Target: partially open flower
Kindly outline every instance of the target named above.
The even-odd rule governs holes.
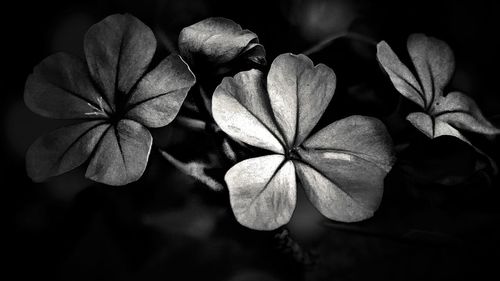
[[[420,106],[424,111],[411,113],[406,117],[414,126],[430,138],[434,138],[445,135],[454,136],[470,144],[468,140],[460,133],[459,129],[487,135],[499,134],[500,130],[494,126],[484,117],[476,103],[468,96],[460,92],[452,92],[444,95],[443,90],[450,80],[454,71],[454,56],[450,47],[444,42],[435,38],[426,36],[422,34],[412,34],[407,40],[407,48],[416,71],[416,76],[403,64],[385,41],[380,42],[377,47],[377,56],[380,63],[389,76],[396,89],[404,96]]]
[[[256,69],[238,73],[234,78],[226,77],[214,92],[212,107],[214,119],[223,131],[233,138],[251,145],[272,151],[271,155],[248,159],[236,164],[226,173],[225,178],[229,191],[232,209],[238,221],[248,227],[260,230],[271,230],[287,223],[291,217],[296,203],[296,177],[298,177],[310,201],[327,218],[347,222],[359,221],[371,217],[378,207],[382,197],[384,180],[393,163],[392,143],[383,123],[373,117],[351,116],[333,123],[311,136],[311,132],[326,109],[334,93],[336,82],[335,74],[330,68],[321,64],[314,66],[311,60],[303,55],[282,54],[274,60],[266,79],[263,73]]]
[[[152,136],[146,127],[161,127],[170,123],[176,116],[189,90],[195,84],[195,77],[185,62],[177,55],[170,55],[148,72],[156,47],[156,40],[152,31],[143,23],[133,16],[127,15],[111,15],[93,26],[86,32],[84,43],[85,61],[64,53],[58,53],[50,56],[37,65],[27,80],[24,95],[25,103],[32,111],[45,117],[65,119],[78,119],[80,123],[61,128],[37,139],[28,150],[26,158],[28,175],[35,181],[42,181],[50,177],[59,175],[75,168],[90,159],[86,173],[86,177],[99,182],[111,185],[123,185],[139,179],[145,170],[152,143]]]
[[[237,61],[247,60],[247,61],[257,65],[262,65],[266,64],[265,53],[264,47],[260,44],[256,34],[246,29],[242,29],[240,25],[229,19],[218,17],[213,17],[201,21],[185,28],[181,32],[179,36],[179,47],[181,55],[186,58],[189,63],[197,68],[208,68],[212,70],[217,70],[218,74],[222,74],[228,70],[229,65]]]

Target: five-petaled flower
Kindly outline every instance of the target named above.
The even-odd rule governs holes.
[[[33,180],[40,181],[69,171],[89,160],[86,177],[99,182],[111,185],[124,185],[140,178],[146,167],[152,144],[152,137],[147,127],[161,127],[170,123],[177,114],[189,90],[195,84],[195,78],[186,63],[177,55],[170,55],[151,70],[151,62],[156,50],[156,39],[151,29],[132,15],[110,15],[89,29],[84,38],[85,61],[64,53],[58,53],[50,56],[41,62],[27,79],[24,97],[26,105],[33,111],[45,117],[65,119],[75,119],[81,122],[56,130],[36,140],[27,152],[27,173]]]
[[[460,133],[458,129],[466,130],[482,134],[499,134],[500,130],[491,124],[483,115],[475,102],[465,94],[455,91],[443,96],[443,89],[449,83],[454,71],[454,56],[450,47],[444,42],[435,38],[426,36],[422,34],[411,34],[407,42],[407,48],[416,71],[417,77],[403,64],[385,41],[380,42],[377,47],[377,54],[378,60],[389,76],[396,89],[405,97],[422,107],[424,112],[417,112],[411,113],[406,117],[414,126],[430,138],[448,135],[456,137],[470,144],[468,140]]]
[[[296,204],[296,177],[298,177],[310,201],[325,216],[331,219],[347,222],[359,221],[372,216],[381,201],[385,176],[393,164],[392,142],[382,122],[374,118],[361,116],[351,116],[333,123],[311,136],[311,132],[326,109],[334,93],[336,82],[334,71],[322,64],[315,66],[309,58],[303,55],[282,54],[273,61],[266,80],[264,74],[257,69],[238,73],[234,78],[226,77],[214,92],[212,107],[214,119],[221,129],[230,136],[247,144],[272,151],[272,155],[248,159],[236,164],[226,173],[225,178],[229,191],[231,205],[236,218],[242,225],[259,230],[271,230],[287,223],[290,219]]]

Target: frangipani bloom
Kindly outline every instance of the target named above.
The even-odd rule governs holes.
[[[92,180],[111,185],[123,185],[139,179],[146,167],[152,143],[152,137],[147,127],[161,127],[170,123],[177,114],[188,91],[195,82],[195,78],[186,63],[177,55],[170,55],[150,71],[150,64],[156,49],[156,40],[152,31],[138,19],[130,15],[112,15],[94,25],[87,31],[84,41],[85,61],[65,53],[58,53],[50,56],[36,66],[33,73],[27,79],[24,96],[26,105],[34,112],[46,117],[64,119],[77,119],[79,123],[58,129],[36,140],[27,152],[27,173],[35,181],[42,181],[50,177],[59,175],[73,169],[89,160],[86,176]]]
[[[378,119],[361,116],[351,116],[333,123],[311,136],[311,132],[326,109],[334,93],[336,82],[335,74],[330,68],[321,64],[314,66],[311,60],[303,55],[282,54],[275,59],[266,78],[262,71],[252,70],[238,73],[234,78],[226,77],[215,91],[212,104],[213,116],[220,128],[230,136],[247,144],[269,150],[271,155],[248,159],[236,164],[226,173],[225,178],[229,191],[231,205],[237,220],[247,227],[260,230],[271,230],[287,223],[291,218],[296,202],[296,177],[300,181],[310,201],[327,218],[347,222],[359,221],[372,216],[382,199],[384,178],[393,164],[391,140],[383,124]]]
[[[424,112],[415,112],[408,115],[407,119],[418,129],[430,138],[448,135],[456,137],[470,144],[467,140],[457,129],[461,129],[483,134],[499,134],[500,130],[492,125],[483,115],[475,102],[466,95],[460,92],[451,92],[445,96],[443,92],[444,87],[449,83],[454,71],[454,56],[450,47],[444,42],[435,38],[426,36],[422,34],[414,34],[408,37],[407,48],[416,71],[416,76],[403,64],[385,41],[380,42],[377,47],[377,56],[380,63],[389,76],[396,89],[404,96],[420,106]]]

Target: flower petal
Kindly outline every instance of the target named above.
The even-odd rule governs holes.
[[[310,200],[322,214],[331,219],[347,222],[358,221],[371,217],[378,207],[383,194],[384,178],[391,168],[394,161],[392,142],[383,124],[378,119],[360,116],[352,116],[333,123],[313,136],[304,143],[304,149],[297,150],[301,160],[294,160],[299,178]]]
[[[84,39],[84,49],[86,58],[90,72],[94,80],[104,94],[105,98],[112,107],[115,103],[115,92],[125,95],[142,75],[148,66],[156,50],[156,40],[154,35],[150,28],[133,16],[128,14],[115,14],[108,17],[89,28]]]
[[[434,138],[434,121],[431,117],[431,116],[425,113],[421,112],[413,112],[415,113],[410,113],[406,118],[410,123],[420,131],[430,138]]]
[[[69,171],[79,166],[88,159],[102,135],[109,125],[101,121],[89,121],[61,128],[39,138],[31,145],[26,154],[26,163],[27,173],[30,178],[36,182],[44,181],[50,177],[59,175]]]
[[[229,191],[231,207],[238,222],[247,227],[258,230],[270,230],[275,229],[287,223],[290,219],[295,207],[296,199],[296,185],[294,165],[291,161],[286,161],[284,155],[271,155],[245,160],[235,165],[226,173],[225,178]]]
[[[234,78],[228,77],[224,78],[220,85],[215,90],[212,100],[212,108],[213,116],[216,122],[222,130],[232,137],[248,144],[273,151],[279,153],[284,153],[284,149],[282,143],[282,138],[277,127],[272,119],[271,111],[265,90],[263,74],[257,70],[248,70],[250,71],[241,72],[234,76]]]
[[[384,40],[377,44],[377,59],[388,75],[396,89],[405,97],[414,102],[423,108],[426,106],[425,97],[423,90],[415,77],[411,72],[400,60],[390,47]]]
[[[127,106],[131,109],[125,114],[129,118],[137,121],[149,127],[163,127],[170,123],[176,116],[190,88],[195,84],[196,80],[194,75],[186,64],[179,55],[169,55],[154,69],[150,72],[139,82],[135,91],[131,95]]]
[[[117,126],[110,126],[103,136],[99,143],[86,171],[86,177],[95,181],[110,185],[124,185],[137,180],[141,177],[146,167],[152,143],[152,137],[149,131],[143,126],[135,121],[125,119],[118,122]]]
[[[208,62],[217,65],[226,63],[234,59],[238,56],[244,53],[249,54],[248,58],[253,61],[259,63],[265,62],[265,52],[262,45],[258,44],[258,38],[256,34],[248,30],[243,30],[240,25],[229,19],[217,17],[213,17],[201,21],[185,28],[181,32],[179,36],[179,48],[182,55],[191,63],[198,59],[206,60]]]
[[[309,134],[319,120],[326,109],[334,93],[336,82],[336,78],[334,72],[328,67],[322,64],[314,66],[312,61],[308,57],[304,55],[282,54],[275,59],[272,64],[267,79],[267,87],[272,108],[277,121],[281,128],[286,140],[288,147],[298,146]]]
[[[428,37],[423,34],[413,34],[408,37],[407,46],[408,50],[421,82],[425,94],[426,108],[432,105],[434,99],[442,95],[443,88],[449,83],[454,71],[454,57],[453,52],[451,49],[445,42],[432,37]]]
[[[64,53],[57,53],[48,57],[41,62],[34,68],[34,72],[28,78],[25,87],[24,96],[24,100],[27,106],[34,112],[45,117],[66,119],[95,118],[104,118],[109,110],[109,108],[94,88],[86,65],[80,59]]]
[[[382,198],[383,190],[383,182],[380,181],[368,184],[362,181],[352,182],[342,182],[347,185],[338,184],[330,179],[324,174],[311,166],[294,160],[294,162],[298,176],[308,198],[321,214],[330,219],[345,222],[354,222],[363,220],[373,216]],[[369,176],[374,177],[373,172],[369,169],[363,169],[357,173],[365,171],[372,172]],[[357,178],[368,176],[368,175],[361,176],[357,174]],[[342,173],[345,173],[346,169],[342,169]],[[376,179],[381,177],[375,176]]]
[[[335,151],[352,155],[354,157],[360,157],[375,164],[388,172],[391,168],[395,160],[391,138],[382,122],[376,118],[354,115],[332,123],[309,138],[304,142],[303,147],[309,150],[315,150],[327,152]]]
[[[452,92],[443,97],[443,95],[437,99],[435,103],[434,109],[436,113],[435,117],[439,120],[446,122],[457,128],[483,134],[500,134],[500,129],[494,126],[484,117],[476,103],[468,96],[460,92]]]

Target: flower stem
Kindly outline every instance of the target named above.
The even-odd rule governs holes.
[[[342,38],[348,38],[376,46],[377,42],[373,39],[361,34],[347,31],[342,31],[344,32],[336,33],[332,34],[316,44],[303,52],[301,52],[305,55],[310,55],[322,50],[323,49],[328,46],[337,39]]]

